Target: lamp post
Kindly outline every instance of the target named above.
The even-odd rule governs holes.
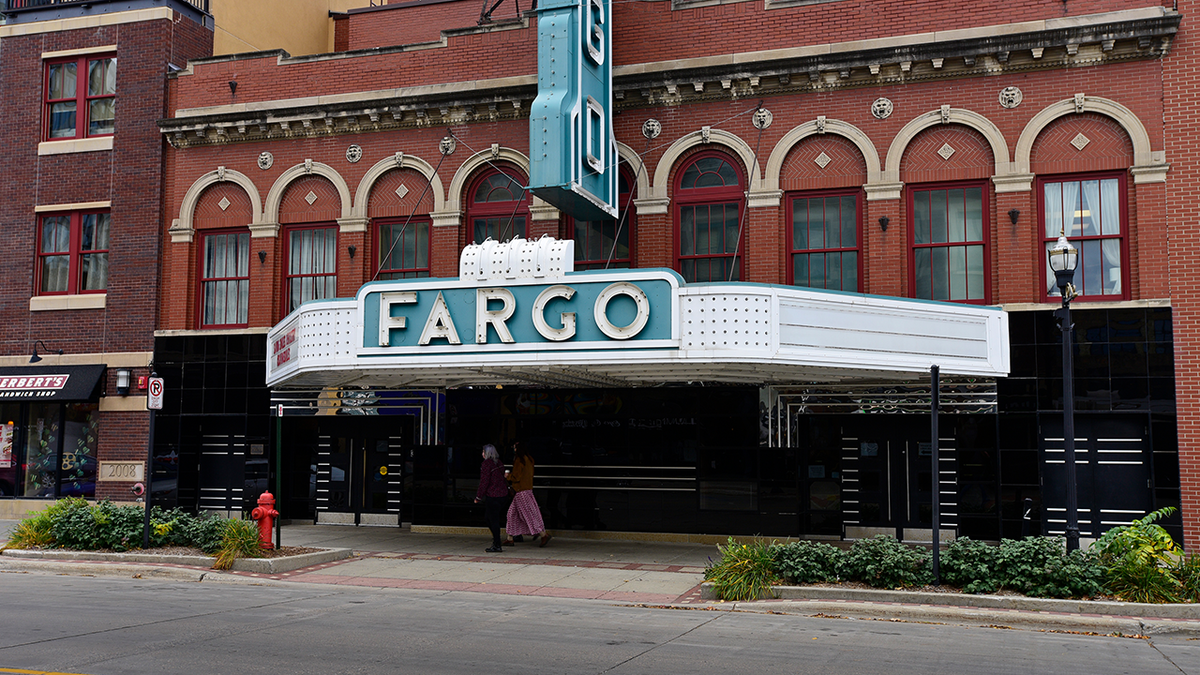
[[[1061,232],[1058,240],[1048,251],[1049,264],[1056,277],[1056,284],[1061,293],[1062,307],[1054,312],[1060,322],[1063,348],[1063,414],[1064,458],[1066,470],[1067,523],[1066,528],[1066,545],[1068,551],[1079,550],[1079,533],[1074,435],[1073,350],[1073,326],[1070,315],[1070,302],[1076,295],[1072,281],[1078,262],[1078,252]]]

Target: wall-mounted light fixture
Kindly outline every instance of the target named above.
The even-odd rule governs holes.
[[[350,245],[349,244],[348,249],[349,258],[354,259],[357,250],[355,245]]]
[[[228,82],[231,93],[235,95],[238,84],[236,80],[232,80]]]
[[[1013,225],[1017,225],[1020,214],[1020,211],[1015,208],[1008,210],[1008,214]]]
[[[265,264],[267,253],[265,250],[260,250],[258,253],[258,257],[260,261],[260,264]]]
[[[60,356],[64,353],[62,349],[55,350],[51,349],[41,340],[36,340],[30,361],[28,363],[35,363],[39,362],[43,359],[38,353],[38,345],[41,345],[42,349],[47,352],[52,352]]]
[[[881,229],[881,231],[886,232],[888,227],[889,222],[889,218],[886,216],[881,216],[878,220],[879,225]]]
[[[124,368],[116,370],[116,390],[118,395],[123,396],[127,396],[130,390],[131,374],[131,370]]]

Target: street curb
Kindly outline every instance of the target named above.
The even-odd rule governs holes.
[[[764,602],[760,601],[731,603],[734,610],[761,613],[777,613],[836,618],[894,621],[967,624],[998,628],[1015,628],[1128,636],[1200,635],[1200,620],[1177,620],[1091,614],[1065,613],[944,606],[878,604],[859,601],[787,600]]]
[[[855,589],[805,586],[775,586],[771,588],[772,595],[758,600],[779,600],[847,602],[951,607],[963,610],[994,610],[1101,616],[1200,622],[1200,604],[1155,604],[1037,598],[1022,596],[1002,596],[936,593],[869,589]],[[702,585],[701,598],[705,600],[717,600],[712,584],[707,582]]]
[[[27,560],[50,560],[70,562],[105,562],[130,564],[179,565],[211,569],[215,561],[211,556],[162,555],[140,552],[118,553],[106,553],[82,551],[52,550],[47,551],[39,550],[8,549],[1,552],[2,560],[14,559]],[[326,549],[316,552],[278,558],[240,558],[235,560],[230,571],[264,574],[277,574],[315,565],[353,557],[352,549]]]

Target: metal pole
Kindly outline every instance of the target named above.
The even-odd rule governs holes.
[[[1070,298],[1068,289],[1062,289],[1061,327],[1063,338],[1063,413],[1064,459],[1066,467],[1067,514],[1066,537],[1066,546],[1068,551],[1078,550],[1080,537],[1078,517],[1074,426],[1073,361],[1073,328],[1070,315]]]
[[[149,548],[150,542],[150,530],[153,487],[153,469],[155,422],[156,410],[152,407],[150,410],[146,474],[145,508],[143,534],[143,549]],[[152,371],[149,377],[156,378],[157,374]]]
[[[940,395],[939,366],[934,364],[930,369],[931,375],[931,443],[932,465],[931,487],[932,493],[932,567],[935,584],[940,584],[940,482],[939,459],[939,419]]]
[[[277,409],[275,428],[275,435],[276,482],[276,501],[280,515],[275,518],[275,545],[277,550],[282,547],[281,536],[281,522],[284,510],[283,505],[282,486],[282,404]]]

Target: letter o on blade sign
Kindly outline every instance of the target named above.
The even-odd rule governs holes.
[[[147,408],[151,410],[160,410],[163,408],[164,382],[162,378],[153,377],[149,379],[147,402]]]

